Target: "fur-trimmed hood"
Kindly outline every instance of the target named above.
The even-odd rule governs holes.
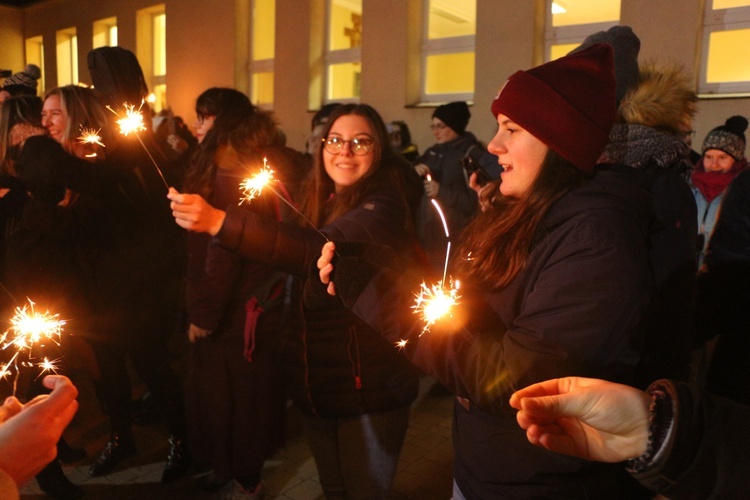
[[[618,110],[619,120],[630,125],[642,125],[679,136],[690,130],[692,119],[697,110],[697,96],[688,76],[682,68],[674,64],[658,64],[654,62],[650,62],[641,66],[639,74],[639,84],[625,95]]]

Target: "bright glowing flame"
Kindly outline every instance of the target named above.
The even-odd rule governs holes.
[[[99,145],[97,146],[106,147],[101,141],[102,139],[99,133],[101,129],[96,130],[89,128],[81,128],[81,133],[77,139],[79,143],[84,144]]]
[[[267,185],[274,180],[274,172],[267,164],[267,159],[264,157],[264,165],[257,173],[250,177],[243,180],[240,186],[240,189],[244,195],[243,199],[239,202],[241,204],[246,201],[248,202],[259,196]]]
[[[127,137],[130,133],[135,133],[146,130],[146,128],[141,110],[143,103],[143,101],[137,111],[134,106],[127,103],[124,104],[125,110],[125,116],[121,115],[108,106],[108,109],[118,116],[117,124],[120,128],[120,133]]]
[[[446,290],[443,286],[442,280],[429,288],[425,283],[421,283],[421,290],[416,296],[416,303],[413,307],[415,314],[420,314],[425,323],[422,333],[428,331],[432,325],[442,318],[450,315],[453,307],[458,304],[459,295],[458,291],[460,284],[458,281],[454,282],[451,279],[450,288]]]
[[[408,342],[408,340],[402,339],[399,340],[399,341],[395,343],[395,346],[400,349],[398,350],[404,349],[406,345]]]
[[[11,320],[11,326],[2,339],[3,343],[2,350],[12,346],[19,352],[26,350],[30,351],[33,345],[44,339],[48,339],[58,344],[65,321],[58,319],[58,315],[53,315],[48,312],[40,313],[34,310],[34,303],[29,299],[29,306],[16,307],[16,314]],[[6,340],[10,336],[10,340]]]

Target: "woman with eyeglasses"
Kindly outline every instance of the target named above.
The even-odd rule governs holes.
[[[438,106],[433,113],[430,128],[437,141],[423,153],[416,162],[415,169],[423,181],[424,195],[417,213],[417,230],[419,241],[429,257],[434,269],[442,269],[447,241],[442,221],[431,202],[433,198],[438,202],[446,218],[451,237],[456,237],[478,210],[477,195],[469,185],[469,179],[461,164],[462,159],[473,152],[479,157],[485,149],[471,132],[465,131],[471,115],[467,103],[463,101],[457,101]]]
[[[306,221],[296,224],[279,222],[231,205],[225,211],[212,208],[200,196],[170,191],[171,205],[177,224],[192,231],[210,233],[223,246],[246,257],[299,277],[292,291],[293,320],[285,340],[285,369],[288,392],[306,416],[306,435],[315,459],[324,493],[329,498],[366,499],[385,498],[391,485],[408,424],[410,405],[417,395],[417,379],[409,364],[391,343],[383,339],[342,306],[339,300],[328,296],[319,281],[313,276],[320,302],[314,309],[304,306],[301,300],[302,288],[324,243],[328,240],[384,244],[404,253],[417,252],[404,178],[411,170],[390,148],[386,127],[378,113],[370,105],[348,104],[337,108],[327,122],[301,206]],[[262,196],[275,196],[267,190]]]

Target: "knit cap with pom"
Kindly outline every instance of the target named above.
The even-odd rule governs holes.
[[[702,151],[703,155],[707,151],[713,149],[724,151],[738,161],[744,158],[746,143],[744,132],[748,127],[748,120],[744,116],[736,115],[727,119],[724,125],[717,127],[710,131],[703,142]]]
[[[13,95],[36,95],[38,85],[38,81],[41,76],[41,71],[39,67],[33,64],[27,65],[23,71],[16,73],[5,79],[2,89]]]

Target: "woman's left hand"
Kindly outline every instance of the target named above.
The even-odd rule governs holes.
[[[319,275],[322,283],[327,285],[327,290],[330,295],[335,296],[336,292],[335,286],[331,278],[334,268],[332,261],[335,254],[335,244],[329,241],[322,247],[321,254],[317,262],[317,266],[319,270]]]
[[[193,194],[183,194],[170,187],[167,197],[171,200],[170,206],[173,215],[177,224],[186,229],[196,232],[200,232],[207,233],[214,236],[220,231],[226,216],[226,212],[213,207],[199,195]]]

